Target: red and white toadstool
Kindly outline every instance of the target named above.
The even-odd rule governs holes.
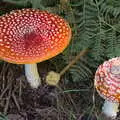
[[[41,81],[37,70],[37,66],[36,63],[44,61],[49,59],[57,55],[63,51],[68,45],[70,41],[71,37],[71,31],[70,27],[66,21],[62,18],[57,15],[36,9],[23,9],[21,10],[17,10],[13,11],[9,14],[4,15],[0,17],[0,58],[8,62],[18,64],[25,64],[25,73],[28,80],[28,81],[33,88],[37,88],[40,84]]]
[[[96,72],[95,77],[95,86],[98,92],[105,100],[104,107],[103,105],[102,112],[109,118],[114,118],[112,119],[116,118],[117,114],[120,101],[120,57],[116,57],[104,62],[103,64],[99,66]]]

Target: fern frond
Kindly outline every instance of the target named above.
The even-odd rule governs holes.
[[[115,18],[119,16],[120,14],[120,2],[118,1],[110,0],[113,2],[111,2],[108,0],[104,1],[103,0],[101,4],[100,5],[101,9],[101,13],[105,14],[106,16],[109,15],[113,15]]]
[[[106,45],[106,51],[108,58],[111,58],[117,56],[115,55],[116,41],[117,43],[116,38],[116,31],[112,30],[113,31],[109,31],[106,35],[106,43],[107,47]]]

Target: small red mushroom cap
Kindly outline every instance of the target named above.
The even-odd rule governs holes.
[[[68,45],[70,41],[71,37],[71,31],[70,27],[66,21],[62,18],[57,15],[43,11],[42,11],[35,9],[24,9],[20,10],[17,10],[13,11],[9,14],[4,15],[0,17],[0,58],[4,60],[12,63],[21,64],[35,63],[43,61],[53,57],[57,55],[63,51]]]
[[[99,66],[96,72],[95,77],[95,86],[97,90],[100,95],[101,96],[105,99],[107,99],[109,101],[116,102],[120,103],[120,57],[116,57],[104,62],[103,64]]]

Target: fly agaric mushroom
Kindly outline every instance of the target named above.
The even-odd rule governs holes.
[[[41,81],[37,70],[37,66],[36,63],[44,61],[49,59],[57,55],[63,51],[68,45],[70,41],[71,35],[71,31],[70,27],[66,21],[62,18],[57,15],[43,11],[42,11],[35,9],[23,9],[21,10],[17,10],[13,11],[9,14],[4,15],[0,17],[0,58],[8,62],[18,64],[25,64],[25,73],[28,80],[28,81],[33,88],[37,88],[40,84]]]
[[[103,114],[107,116],[109,118],[115,119],[117,115],[119,105],[120,101],[120,57],[116,57],[104,62],[103,64],[99,66],[96,72],[95,77],[95,86],[97,90],[101,97],[102,96],[105,100],[105,101],[104,105],[102,109]]]

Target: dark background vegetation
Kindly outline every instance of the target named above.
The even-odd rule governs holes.
[[[44,84],[36,90],[31,89],[28,84],[24,76],[24,69],[22,65],[16,65],[8,63],[1,61],[0,68],[0,109],[1,115],[0,120],[7,120],[9,117],[9,120],[92,120],[99,119],[101,108],[103,101],[96,92],[94,86],[94,75],[97,68],[104,61],[117,56],[120,56],[120,0],[0,0],[0,15],[4,14],[16,9],[29,8],[37,8],[41,10],[45,10],[59,15],[66,19],[69,23],[72,29],[72,39],[70,44],[66,50],[61,54],[50,60],[38,64],[39,72],[44,81],[47,72],[53,70],[59,72],[75,58],[82,50],[89,48],[89,51],[79,60],[62,76],[59,84],[59,88],[51,86],[48,86]]]

